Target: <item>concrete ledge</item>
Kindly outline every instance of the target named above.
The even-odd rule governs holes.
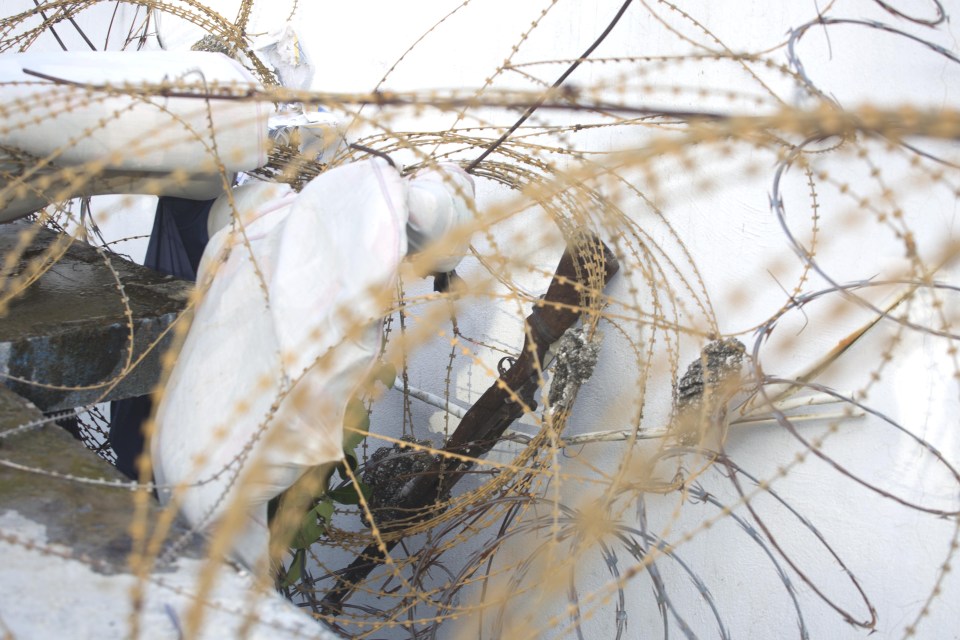
[[[13,299],[0,319],[0,376],[7,387],[45,411],[54,411],[149,393],[160,375],[159,356],[169,343],[169,335],[154,348],[140,365],[125,373],[124,366],[132,349],[134,361],[151,348],[185,308],[192,284],[115,257],[109,261],[123,285],[133,318],[134,337],[131,345],[127,318],[115,277],[106,266],[101,255],[87,244],[77,241],[34,282]],[[0,256],[10,255],[24,231],[38,231],[36,236],[7,277],[15,277],[25,271],[31,261],[40,259],[58,236],[54,232],[19,222],[0,226]]]
[[[140,623],[139,639],[172,640],[182,639],[187,620],[202,610],[205,623],[195,637],[212,639],[243,637],[255,639],[336,638],[324,626],[271,590],[257,591],[248,575],[205,555],[204,541],[195,535],[171,562],[157,565],[142,581],[144,594],[139,612],[135,611],[133,594],[141,580],[130,573],[127,559],[133,543],[129,532],[135,495],[128,486],[104,486],[82,482],[87,479],[122,482],[124,476],[53,423],[4,436],[10,429],[42,418],[40,411],[0,385],[0,622],[4,631],[17,638],[130,638],[134,616]],[[202,595],[196,592],[201,573],[216,571],[216,586]],[[151,499],[147,531],[152,531],[163,509]],[[167,541],[189,534],[185,527],[176,523]]]

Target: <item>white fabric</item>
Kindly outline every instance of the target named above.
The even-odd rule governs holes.
[[[223,192],[225,180],[221,172],[251,171],[267,162],[268,117],[273,105],[254,101],[214,100],[180,97],[143,99],[109,91],[97,91],[41,79],[23,72],[29,70],[71,83],[122,88],[174,81],[202,89],[235,84],[242,89],[258,86],[253,77],[240,65],[225,55],[200,52],[105,52],[27,53],[0,56],[0,144],[53,164],[0,186],[0,222],[10,221],[53,202],[80,196],[122,193],[165,195],[198,199],[215,198]],[[80,174],[90,173],[74,185],[57,173],[63,167],[81,167]],[[21,166],[12,156],[0,150],[0,169],[18,174]]]
[[[273,104],[239,100],[210,100],[182,97],[144,99],[47,81],[24,73],[25,69],[74,83],[122,87],[171,82],[198,88],[234,85],[244,89],[258,86],[254,78],[237,62],[217,52],[87,52],[19,53],[0,56],[0,145],[12,146],[40,158],[52,157],[59,166],[102,162],[107,170],[203,173],[217,172],[221,162],[228,172],[253,170],[267,162],[267,120]],[[211,152],[215,143],[218,158]]]
[[[225,194],[217,199],[211,207],[207,221],[208,237],[212,238],[222,229],[229,226],[237,215],[244,226],[248,225],[261,216],[280,206],[288,206],[281,201],[296,195],[289,185],[281,183],[275,183],[253,180],[238,187],[233,188],[229,197]],[[271,206],[266,206],[271,202],[276,203]]]
[[[288,87],[305,90],[309,90],[314,76],[314,68],[309,54],[291,22],[286,22],[282,28],[271,33],[257,38],[253,44],[253,48],[258,52],[259,56],[273,67],[282,85]]]
[[[145,172],[105,171],[72,188],[64,183],[55,170],[47,171],[38,171],[22,182],[12,181],[0,187],[0,223],[11,221],[51,204],[71,197],[92,196],[107,194],[135,194],[172,196],[198,200],[205,200],[218,197],[224,192],[224,177],[218,174],[192,174],[183,179],[171,180],[157,180],[157,174]],[[10,167],[4,165],[4,154],[0,151],[0,172]],[[27,185],[27,193],[20,193],[20,184]]]
[[[475,195],[473,178],[458,166],[451,164],[441,164],[436,168],[419,172],[410,180],[407,201],[409,212],[408,230],[411,251],[420,251],[432,242],[444,238],[457,227],[467,222],[472,217],[470,205]],[[441,255],[432,263],[431,270],[435,272],[448,272],[453,270],[467,252],[469,243],[465,240],[454,246],[445,248]]]
[[[180,509],[193,526],[207,530],[221,519],[231,503],[246,511],[244,529],[234,543],[233,556],[252,569],[263,571],[269,536],[266,524],[266,503],[294,483],[306,469],[342,459],[342,419],[345,405],[378,353],[380,336],[376,319],[382,315],[381,305],[368,293],[389,295],[398,264],[406,252],[406,185],[395,170],[379,159],[330,170],[309,183],[299,195],[290,194],[266,203],[245,228],[249,250],[240,233],[228,226],[212,237],[199,268],[199,283],[213,279],[195,314],[192,325],[158,410],[158,429],[151,446],[156,479],[161,485],[198,483],[184,490]],[[160,491],[162,500],[169,500],[169,492]]]

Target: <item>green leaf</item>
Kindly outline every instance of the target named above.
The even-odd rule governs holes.
[[[354,505],[359,504],[359,497],[354,485],[348,485],[348,486],[332,490],[327,493],[328,497],[335,502],[347,505]],[[361,492],[365,500],[369,501],[372,492],[370,487],[358,481]]]
[[[309,547],[322,537],[326,530],[327,518],[320,518],[316,506],[305,514],[301,522],[300,528],[290,544],[292,548],[303,550]]]
[[[349,466],[350,470],[355,473],[358,467],[358,462],[356,454],[352,451],[344,451],[344,460],[337,467],[337,471],[340,477],[344,480],[349,480],[350,478],[344,467]]]
[[[349,467],[351,471],[356,472],[358,467],[358,460],[355,452],[351,451],[349,452],[345,452],[344,465],[345,463]],[[343,479],[348,479],[345,475]]]
[[[397,369],[393,364],[384,362],[378,368],[375,372],[375,379],[383,384],[388,389],[392,388],[395,382],[397,375]]]
[[[353,486],[349,486],[338,489],[335,489],[328,492],[327,495],[332,501],[346,505],[354,505],[359,504],[358,494]]]
[[[286,570],[281,585],[284,588],[288,588],[300,580],[305,568],[306,553],[304,549],[299,549],[296,552],[289,566]]]
[[[371,499],[372,495],[372,488],[368,485],[359,480],[357,482],[359,486],[361,492],[364,498],[368,503]]]
[[[348,403],[344,415],[343,423],[344,427],[343,438],[343,447],[345,451],[350,452],[364,440],[369,430],[370,422],[369,415],[366,408],[358,398],[352,398]]]
[[[323,519],[325,523],[329,524],[334,511],[334,504],[328,497],[318,504],[314,509],[318,517]]]

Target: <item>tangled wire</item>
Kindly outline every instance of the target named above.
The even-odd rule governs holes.
[[[101,4],[136,8],[124,25],[100,25],[115,48],[163,47],[158,15],[198,26],[209,43],[245,64],[262,86],[225,99],[320,105],[342,117],[353,141],[321,161],[292,143],[275,145],[259,176],[295,184],[376,151],[412,169],[448,160],[469,168],[481,186],[471,254],[460,269],[463,284],[443,293],[403,276],[383,325],[384,357],[400,371],[392,388],[365,398],[370,432],[356,450],[356,469],[343,469],[317,503],[339,496],[318,520],[323,534],[305,548],[303,570],[280,588],[290,600],[347,637],[623,637],[678,633],[690,637],[837,637],[841,628],[909,638],[958,621],[952,565],[960,545],[960,441],[953,426],[958,404],[956,203],[960,193],[960,109],[955,92],[902,91],[892,104],[870,88],[867,41],[891,56],[870,62],[895,74],[897,60],[957,82],[960,64],[945,8],[935,0],[917,15],[880,0],[852,18],[839,3],[790,9],[788,30],[720,32],[729,22],[666,0],[601,3],[598,27],[558,58],[538,59],[539,38],[562,31],[559,20],[582,11],[555,0],[540,2],[507,51],[478,87],[389,91],[391,77],[436,35],[485,14],[484,2],[458,2],[423,35],[405,34],[413,45],[367,93],[337,93],[286,88],[249,43],[256,0],[243,0],[232,20],[196,0],[44,0],[0,20],[0,53],[25,51],[69,28]],[[467,407],[499,377],[494,362],[521,358],[528,316],[548,287],[558,254],[585,229],[605,241],[622,269],[608,285],[595,265],[577,282],[579,327],[548,355],[520,419],[464,472],[464,481],[397,527],[368,526],[399,519],[397,477],[430,472]],[[121,214],[122,205],[86,201],[97,215],[80,216],[83,179],[97,176],[0,146],[4,196],[37,172],[75,188],[33,215],[35,222],[109,248],[94,219]],[[374,563],[336,610],[323,603],[351,562],[376,547],[389,548],[389,562]],[[0,314],[56,260],[55,247],[0,283]],[[211,101],[210,88],[186,83],[174,89]],[[854,56],[851,69],[837,71],[832,57]],[[113,88],[147,97],[154,88]],[[430,86],[431,68],[418,74]]]

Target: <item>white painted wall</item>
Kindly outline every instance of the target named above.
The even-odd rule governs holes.
[[[903,638],[929,599],[933,601],[916,637],[960,638],[960,581],[952,571],[938,587],[939,571],[956,558],[957,520],[918,512],[864,488],[809,454],[782,427],[736,427],[726,444],[730,457],[760,479],[774,480],[774,490],[814,525],[857,579],[878,613],[877,638]],[[633,198],[627,212],[672,259],[684,264],[684,252],[663,221],[668,221],[695,261],[723,332],[738,335],[752,349],[751,328],[779,309],[802,272],[769,207],[776,156],[739,145],[730,159],[697,149],[693,173],[669,159],[660,164],[662,220]],[[398,66],[385,87],[398,90],[481,86],[542,11],[553,6],[515,56],[518,62],[576,57],[604,27],[620,3],[472,0],[429,35]],[[646,496],[650,529],[679,544],[676,553],[707,584],[732,638],[777,638],[799,636],[794,608],[770,561],[730,517],[706,531],[698,528],[718,510],[674,494]],[[821,89],[846,108],[863,103],[957,109],[960,104],[960,66],[912,40],[851,25],[810,29],[797,50],[808,73]],[[369,91],[417,37],[461,3],[452,0],[403,3],[370,0],[352,3],[302,3],[296,24],[317,66],[314,90]],[[870,392],[868,403],[937,447],[950,464],[960,465],[956,368],[945,340],[908,331]],[[844,420],[823,445],[823,451],[895,497],[933,509],[958,510],[958,484],[930,455],[875,416]],[[841,151],[818,158],[816,168],[876,199],[883,184],[893,186],[924,261],[931,265],[948,241],[957,242],[957,196],[947,185],[917,182],[904,157],[877,144],[866,160]],[[898,276],[906,265],[900,240],[825,179],[818,188],[822,228],[818,258],[840,282]],[[744,114],[771,112],[774,101],[758,106],[718,95],[729,89],[762,96],[761,87],[733,64],[704,61],[672,65],[649,77],[654,89],[644,93],[632,77],[632,102],[685,109],[731,109]],[[574,433],[628,426],[639,402],[639,366],[623,334],[601,322],[604,340],[599,368],[583,390],[568,428]],[[686,3],[682,8],[734,51],[762,51],[784,42],[787,31],[817,17],[817,2]],[[865,313],[831,304],[812,304],[783,318],[760,352],[766,371],[788,376],[798,372],[867,320]],[[663,3],[637,2],[594,56],[687,54],[719,48],[714,40]],[[760,494],[751,503],[811,582],[860,620],[868,616],[855,588],[825,547],[769,496]],[[597,501],[602,488],[589,481],[628,461],[622,442],[569,450],[556,466],[569,476],[552,484],[568,507],[584,509]],[[602,599],[590,605],[590,592],[610,594],[611,577],[595,550],[585,554],[575,580],[584,605],[583,638],[614,638],[615,604]],[[882,325],[820,380],[843,391],[866,386],[896,328]],[[662,559],[656,563],[676,610],[699,638],[718,636],[711,614],[678,564]],[[514,307],[494,308],[486,304],[461,307],[459,321],[463,333],[518,349],[519,314]],[[516,597],[511,616],[524,617],[545,637],[563,636],[565,626],[546,623],[566,605],[566,585],[537,584],[534,573],[526,584],[543,590]],[[954,22],[931,29],[899,20],[875,3],[864,0],[832,4],[831,17],[877,20],[960,53]],[[806,624],[813,638],[861,638],[869,634],[848,624],[787,567]],[[626,582],[626,638],[658,637],[663,632],[648,573]],[[516,229],[528,234],[527,242],[502,244],[544,270],[552,270],[560,250],[555,241],[543,240],[544,218],[533,211],[495,229],[500,240]],[[656,343],[654,374],[646,386],[643,428],[662,426],[670,412],[670,372],[666,344]],[[439,339],[414,357],[410,384],[442,394],[450,346]],[[784,193],[789,219],[804,239],[811,235],[804,175],[795,169],[786,174]],[[482,369],[463,356],[455,361],[453,394],[468,406],[491,382]],[[585,149],[621,150],[646,138],[600,131],[575,138]],[[149,231],[148,201],[133,215],[111,216],[108,233],[121,236]],[[395,391],[378,402],[373,429],[395,434],[402,402]],[[704,488],[727,505],[737,501],[736,491],[715,467],[700,478]],[[615,301],[630,301],[630,282],[642,282],[634,260],[624,255],[624,271],[608,292]],[[774,93],[787,104],[812,105],[790,81],[764,71]],[[496,560],[524,558],[544,540],[518,537]],[[169,46],[188,45],[196,36],[165,17],[162,24]],[[509,198],[500,186],[480,182],[477,203],[482,209]],[[476,618],[451,621],[443,637],[476,636]],[[261,2],[255,24],[271,29],[287,14]],[[703,341],[686,336],[680,346],[680,372],[696,355]],[[601,82],[604,70],[584,66],[571,80],[580,87]],[[617,502],[622,526],[637,527],[637,502]],[[80,23],[96,34],[112,5],[103,4]],[[546,286],[546,278],[517,273],[518,282],[539,294]],[[957,161],[956,144],[917,143]],[[829,428],[823,421],[800,426],[801,435],[815,439]],[[513,73],[496,79],[495,87],[531,87]],[[485,277],[476,262],[468,260],[460,271],[468,281]],[[447,114],[415,124],[433,130],[454,124]],[[910,318],[926,323],[936,308],[916,303]],[[903,10],[932,16],[934,3],[903,3]],[[692,306],[681,322],[703,328],[706,318]],[[425,427],[434,411],[414,404],[414,423]],[[935,277],[956,284],[957,269],[947,268]],[[619,572],[628,571],[629,555],[619,546]],[[225,16],[234,15],[236,2],[216,2]],[[630,457],[633,474],[651,446]],[[955,323],[956,296],[942,295]],[[875,159],[885,182],[868,180]],[[803,291],[821,289],[826,282],[814,276]],[[554,78],[561,66],[536,71],[542,78]],[[960,6],[948,1],[943,8],[956,19]],[[663,462],[656,472],[670,477],[675,468]],[[958,186],[956,170],[948,167],[948,185]],[[410,284],[408,294],[429,291],[426,285]],[[489,253],[487,241],[476,239],[478,252]],[[508,461],[514,448],[504,446],[499,459]],[[686,88],[678,96],[662,88],[675,85]],[[626,326],[633,340],[642,340],[635,326]],[[672,637],[684,635],[671,617]],[[769,56],[786,64],[782,48]],[[497,123],[511,123],[512,116],[500,113]],[[689,300],[674,278],[674,293]],[[490,369],[496,359],[480,351]],[[65,26],[72,47],[81,45]],[[564,114],[542,114],[559,122]]]

